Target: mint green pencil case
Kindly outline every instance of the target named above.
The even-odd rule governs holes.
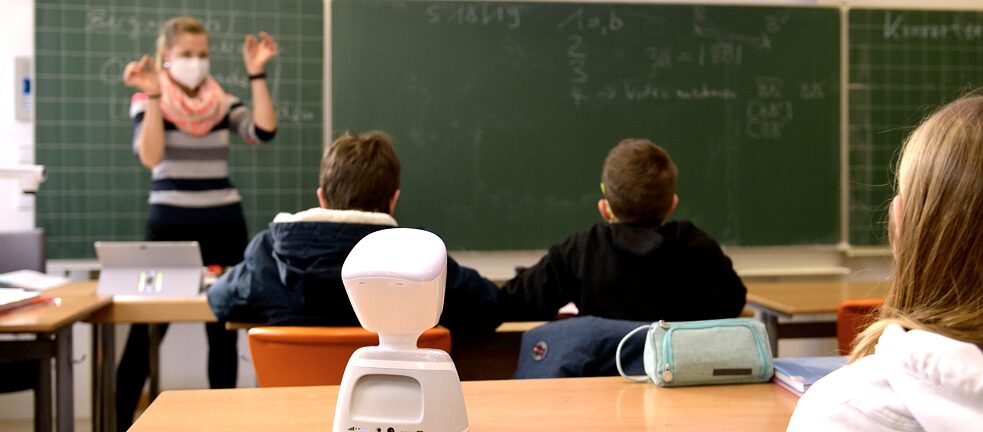
[[[765,382],[770,380],[773,374],[772,355],[765,327],[760,321],[746,318],[674,322],[661,321],[634,329],[621,340],[616,351],[616,364],[620,374],[627,379],[640,382],[650,381],[664,387]],[[621,349],[633,334],[648,330],[643,355],[646,377],[634,377],[626,375],[621,365]]]

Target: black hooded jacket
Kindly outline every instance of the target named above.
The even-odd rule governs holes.
[[[667,223],[658,227],[623,224],[598,223],[586,232],[575,234],[562,243],[551,247],[547,255],[531,268],[523,269],[502,288],[506,293],[505,310],[506,320],[548,320],[554,318],[559,308],[570,302],[576,304],[580,314],[615,319],[653,322],[658,320],[683,321],[737,317],[745,305],[746,288],[732,267],[731,261],[711,237],[687,221]]]

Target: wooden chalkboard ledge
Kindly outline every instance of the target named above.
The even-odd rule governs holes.
[[[890,257],[892,254],[890,247],[852,247],[846,250],[846,257],[856,257],[860,258],[869,257]]]
[[[847,267],[837,266],[832,267],[816,267],[784,268],[780,269],[774,268],[746,269],[737,269],[737,273],[743,278],[756,277],[790,277],[788,276],[801,277],[843,276],[850,274],[851,270]]]

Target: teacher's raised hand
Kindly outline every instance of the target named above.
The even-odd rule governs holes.
[[[158,80],[158,74],[153,60],[148,56],[144,55],[139,61],[131,62],[126,65],[123,74],[123,83],[127,86],[136,88],[149,95],[160,94],[160,86]]]
[[[278,54],[278,46],[272,37],[267,32],[259,32],[259,39],[252,35],[247,35],[244,40],[243,49],[243,58],[247,73],[253,75],[262,73],[267,62]]]

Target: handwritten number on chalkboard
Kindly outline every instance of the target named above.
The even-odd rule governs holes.
[[[579,51],[583,41],[582,37],[577,35],[571,35],[569,38],[570,44],[567,50],[567,54],[569,59],[569,64],[573,74],[570,81],[576,84],[583,84],[589,81],[589,77],[585,70],[586,64],[587,56],[584,52]]]
[[[569,57],[573,58],[577,58],[586,57],[586,54],[578,51],[582,44],[583,40],[581,36],[571,35],[569,38],[571,44],[568,48],[567,53]]]

